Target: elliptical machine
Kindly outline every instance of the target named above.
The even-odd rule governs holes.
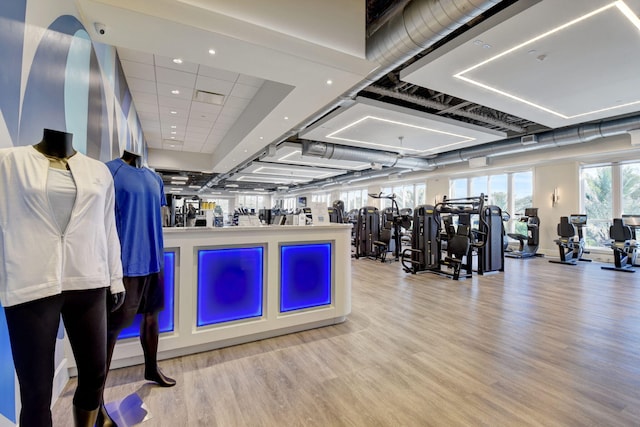
[[[505,253],[505,256],[512,258],[527,258],[537,256],[543,256],[543,254],[537,254],[539,243],[539,229],[540,221],[538,215],[538,208],[526,208],[524,214],[520,218],[520,222],[527,222],[527,236],[519,233],[507,233],[508,236],[513,239],[519,241],[519,248],[510,252]]]

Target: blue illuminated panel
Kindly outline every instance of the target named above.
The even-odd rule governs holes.
[[[251,247],[249,248],[234,248],[203,250],[198,251],[198,269],[197,326],[202,326],[243,319],[262,316],[263,310],[263,247]]]
[[[331,243],[322,243],[320,244],[291,245],[281,246],[281,267],[280,311],[283,312],[331,304]]]
[[[15,396],[15,388],[14,367],[4,310],[0,304],[0,396],[3,396],[0,400],[0,414],[14,423],[16,422],[16,414],[15,407],[16,403]]]
[[[161,333],[174,331],[174,321],[175,269],[175,263],[176,253],[172,251],[168,251],[164,253],[164,289],[165,305],[164,310],[160,311],[158,318],[159,324],[159,332]],[[142,321],[142,314],[137,314],[132,324],[121,331],[119,335],[118,339],[123,339],[140,336],[140,325]]]

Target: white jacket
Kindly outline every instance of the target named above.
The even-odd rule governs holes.
[[[124,291],[120,253],[120,245],[115,224],[114,203],[114,187],[111,174],[105,165],[78,152],[67,161],[77,187],[76,199],[66,231],[61,234],[49,203],[46,189],[49,160],[32,146],[0,149],[0,303],[6,307],[58,294],[63,291],[92,289],[111,286],[111,294]]]

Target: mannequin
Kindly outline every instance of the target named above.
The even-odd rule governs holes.
[[[140,340],[144,355],[145,365],[144,378],[163,387],[173,387],[177,382],[162,373],[157,364],[157,355],[159,335],[158,314],[164,307],[162,268],[163,257],[162,222],[161,207],[166,205],[162,180],[156,173],[149,169],[141,166],[141,156],[131,151],[125,150],[120,158],[106,163],[113,176],[116,194],[116,221],[122,247],[122,260],[124,271],[124,282],[127,293],[127,300],[119,309],[109,314],[107,332],[107,368],[109,367],[118,336],[123,329],[132,323],[136,314],[141,313],[143,317],[140,327]],[[102,403],[96,426],[117,426]],[[142,247],[140,241],[147,243]]]
[[[123,161],[130,165],[134,167],[139,168],[141,167],[141,157],[139,154],[126,150],[124,150],[122,157],[121,157]]]
[[[113,184],[104,165],[77,152],[72,145],[73,134],[45,128],[42,141],[33,146],[14,147],[0,150],[0,193],[4,202],[0,205],[0,230],[6,242],[13,242],[11,251],[0,252],[0,263],[5,266],[0,272],[0,301],[4,307],[16,372],[20,386],[21,408],[19,424],[23,426],[52,426],[50,409],[54,371],[55,342],[60,318],[62,316],[78,369],[78,384],[73,400],[74,426],[79,427],[93,426],[97,417],[106,371],[106,300],[108,293],[114,309],[125,300],[119,244],[112,212],[114,200]],[[78,259],[77,253],[94,253],[90,259]]]
[[[76,150],[73,147],[72,143],[73,135],[69,133],[48,129],[44,129],[43,134],[43,139],[33,147],[38,151],[46,155],[47,156],[62,159],[67,159],[76,154]]]

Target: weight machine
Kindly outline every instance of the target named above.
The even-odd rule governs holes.
[[[493,271],[504,271],[504,257],[502,211],[498,206],[485,206],[486,197],[482,194],[478,197],[473,197],[450,199],[445,198],[442,202],[435,205],[421,205],[414,210],[412,238],[412,247],[402,252],[401,260],[404,271],[414,274],[424,272],[430,272],[445,275],[457,280],[461,277],[472,277],[473,253],[477,253],[477,273],[481,275]]]
[[[407,216],[401,214],[399,207],[397,203],[395,194],[386,195],[382,193],[377,194],[369,194],[369,197],[377,199],[386,199],[391,200],[391,207],[387,207],[382,211],[381,220],[380,238],[374,242],[374,246],[377,248],[377,252],[383,262],[386,261],[386,252],[392,252],[395,261],[399,261],[402,242],[401,239],[401,229],[403,226],[408,228],[406,223],[407,221]]]
[[[379,237],[380,229],[379,225],[380,217],[377,207],[367,206],[358,209],[357,222],[356,221],[354,242],[355,246],[355,258],[366,257],[377,257],[377,250],[374,245],[374,241],[378,241]]]

